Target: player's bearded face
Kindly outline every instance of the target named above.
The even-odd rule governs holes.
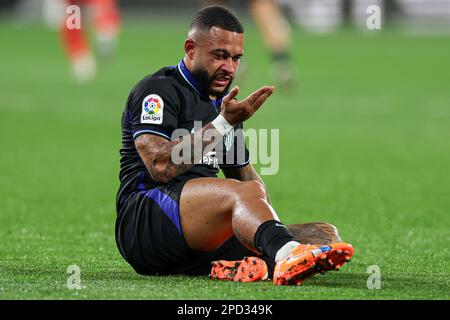
[[[224,96],[229,89],[234,79],[234,75],[226,74],[220,70],[216,72],[210,73],[208,71],[205,67],[201,66],[197,66],[192,72],[193,75],[198,82],[201,88],[205,88],[207,90],[207,94],[220,98]],[[224,87],[218,87],[213,84],[217,81],[228,81],[228,84]]]
[[[225,95],[232,84],[235,74],[239,66],[240,57],[243,55],[243,34],[224,30],[217,27],[213,27],[206,33],[201,33],[197,34],[197,40],[194,41],[195,45],[193,51],[192,68],[191,72],[198,82],[201,87],[208,95],[220,98]]]

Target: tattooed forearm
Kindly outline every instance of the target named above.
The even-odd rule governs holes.
[[[210,122],[201,129],[188,136],[172,141],[168,141],[161,137],[149,134],[140,136],[136,139],[135,143],[138,151],[149,172],[154,179],[160,182],[166,182],[174,177],[187,171],[203,157],[204,150],[208,147],[210,149],[216,146],[221,140],[221,136],[219,132]],[[172,150],[176,147],[182,147],[181,153],[185,150],[190,150],[190,159],[185,163],[177,163],[172,160]],[[195,145],[195,142],[202,142],[198,145]]]
[[[177,144],[184,144],[182,151],[181,149],[181,154],[185,150],[190,150],[190,158],[188,163],[184,163],[178,164],[173,161],[172,157],[169,157],[167,162],[165,160],[166,165],[164,169],[164,177],[169,179],[189,170],[193,165],[200,162],[203,156],[206,147],[212,148],[219,142],[222,140],[220,134],[214,126],[210,122],[202,128],[202,129],[187,137],[183,137],[177,140],[176,139]],[[201,148],[199,148],[195,145],[195,141],[201,141]],[[169,150],[165,150],[164,152],[171,154],[173,149],[173,145]],[[208,132],[210,134],[204,134]]]

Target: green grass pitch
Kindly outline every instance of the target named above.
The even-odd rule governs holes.
[[[125,23],[116,60],[100,65],[100,76],[88,85],[79,85],[72,79],[56,32],[37,26],[18,28],[3,20],[0,30],[0,138],[0,299],[402,299],[449,299],[450,151],[450,41],[444,36],[411,37],[398,32],[383,31],[369,35],[347,30],[331,35],[313,36],[294,29],[293,57],[296,63],[297,88],[290,92],[277,91],[249,123],[247,127],[280,128],[280,169],[277,175],[264,177],[274,206],[285,223],[328,221],[338,226],[342,238],[355,246],[355,258],[340,271],[314,277],[299,287],[276,287],[269,283],[248,284],[215,282],[205,277],[145,277],[137,275],[119,255],[114,242],[115,198],[118,181],[121,113],[130,89],[142,77],[163,66],[176,64],[182,56],[182,45],[189,16],[180,23]],[[256,29],[247,22],[246,57],[248,71],[241,83],[241,97],[262,85],[269,84],[269,59]],[[82,290],[68,290],[66,269],[74,263],[81,268]],[[377,264],[381,271],[381,290],[367,289],[368,268]]]

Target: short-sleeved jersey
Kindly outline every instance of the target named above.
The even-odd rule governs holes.
[[[134,140],[142,134],[153,134],[173,141],[184,134],[191,134],[216,118],[220,112],[221,100],[211,100],[199,85],[182,60],[177,66],[163,68],[140,81],[130,92],[122,117],[121,125],[122,133],[122,147],[120,151],[120,185],[117,197],[117,205],[119,209],[129,194],[136,192],[153,188],[162,184],[152,179],[135,147]],[[202,177],[216,177],[220,167],[238,167],[247,165],[249,161],[249,156],[244,140],[242,123],[235,126],[233,130],[223,138],[222,146],[206,154],[200,162],[184,173],[175,177],[167,183],[172,183]]]

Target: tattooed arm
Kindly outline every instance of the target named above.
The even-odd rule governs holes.
[[[135,144],[139,154],[152,178],[159,182],[167,182],[174,177],[183,173],[190,169],[204,155],[206,149],[210,151],[221,141],[224,134],[225,127],[231,127],[238,123],[243,122],[253,115],[273,92],[274,87],[265,86],[249,95],[246,99],[239,101],[235,99],[239,91],[239,87],[234,87],[222,101],[221,121],[216,121],[219,117],[214,121],[217,127],[211,123],[206,124],[202,129],[188,136],[183,137],[174,141],[168,141],[164,138],[148,134],[144,134],[136,138]],[[185,159],[179,151],[186,150],[190,150],[190,161],[187,163],[174,163],[174,159],[172,159],[172,152],[176,148],[175,152]],[[194,141],[201,142],[201,148],[194,149]]]
[[[222,170],[226,178],[230,178],[235,179],[241,181],[245,181],[256,180],[263,184],[266,191],[268,204],[272,204],[269,197],[267,188],[261,178],[258,174],[251,163],[247,165],[242,167],[233,168],[233,167],[226,168],[222,168]]]
[[[202,129],[189,136],[183,137],[174,141],[169,141],[162,137],[150,134],[143,134],[136,138],[135,144],[139,154],[152,178],[157,181],[164,183],[190,169],[202,156],[205,148],[211,149],[221,141],[219,131],[214,127],[212,123],[207,123]],[[174,163],[172,156],[172,152],[176,148],[181,148],[174,151],[182,155],[183,150],[189,149],[191,154],[190,159],[187,163]],[[194,150],[194,141],[202,141],[201,150]]]

